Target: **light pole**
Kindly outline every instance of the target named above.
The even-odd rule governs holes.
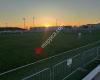
[[[5,27],[8,27],[8,23],[5,23]]]
[[[33,15],[33,27],[35,27],[35,19]]]
[[[58,25],[58,20],[56,18],[56,28]]]
[[[24,25],[23,23],[24,26],[24,29],[26,29],[26,18],[23,18]]]

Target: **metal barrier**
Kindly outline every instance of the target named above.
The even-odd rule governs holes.
[[[51,77],[50,73],[51,75],[50,70],[51,69],[47,68],[45,69],[40,71],[36,73],[26,77],[21,80],[50,80],[50,75]]]
[[[31,75],[21,80],[65,80],[71,73],[79,68],[84,66],[89,63],[89,62],[93,60],[99,56],[99,52],[97,51],[99,51],[99,47],[94,47],[94,48],[87,50],[74,56],[70,57],[68,57],[62,61],[48,68],[36,73],[36,74]]]
[[[53,67],[54,69],[54,80],[63,80],[61,79],[65,80],[65,78],[67,78],[72,72],[76,70],[80,67],[82,67],[89,63],[90,61],[95,59],[98,55],[97,53],[99,52],[97,52],[98,48],[93,48],[91,49],[90,49],[86,51],[82,52],[84,53],[79,53],[79,54],[72,57],[68,58],[64,61],[63,60],[61,64],[61,62],[57,64]]]
[[[61,54],[56,55],[45,59],[32,63],[29,64],[18,68],[16,68],[12,70],[10,70],[6,72],[0,74],[0,80],[7,80],[2,78],[5,78],[6,75],[8,79],[9,78],[9,80],[14,80],[12,79],[12,75],[14,78],[14,76],[18,78],[13,79],[16,80],[64,80],[80,67],[84,67],[84,66],[92,61],[97,58],[100,54],[100,46],[98,47],[93,47],[93,45],[90,49],[87,45],[85,46],[84,46],[80,48],[75,49],[70,51],[67,51]],[[20,72],[21,70],[21,74]],[[8,77],[10,76],[10,78]]]

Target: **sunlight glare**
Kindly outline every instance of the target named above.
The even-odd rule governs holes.
[[[48,24],[45,24],[45,27],[50,27],[52,25]]]

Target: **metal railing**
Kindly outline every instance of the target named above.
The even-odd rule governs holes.
[[[94,47],[94,48],[84,51],[83,52],[71,57],[68,57],[64,60],[58,63],[51,67],[48,67],[48,69],[41,71],[41,73],[38,72],[30,76],[29,75],[27,79],[27,77],[21,80],[65,80],[72,72],[77,70],[78,68],[83,67],[87,64],[95,59],[99,56],[99,52],[97,51],[99,51],[99,47]],[[35,74],[36,76],[34,76]],[[37,76],[37,78],[35,77]]]
[[[2,79],[5,78],[6,75],[8,79],[9,77],[9,80],[13,79],[12,78],[12,76],[16,78],[13,80],[64,80],[69,76],[75,71],[79,68],[82,67],[83,67],[89,63],[97,58],[100,54],[100,46],[94,47],[92,46],[95,44],[88,44],[90,45],[83,46],[83,47],[68,51],[65,52],[51,57],[45,59],[32,63],[28,64],[24,66],[19,67],[5,72],[0,74],[0,80],[4,80]],[[100,43],[98,42],[94,43],[96,44]]]

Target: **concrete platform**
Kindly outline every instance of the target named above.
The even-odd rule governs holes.
[[[99,65],[93,70],[84,78],[81,80],[100,80],[100,65]]]

